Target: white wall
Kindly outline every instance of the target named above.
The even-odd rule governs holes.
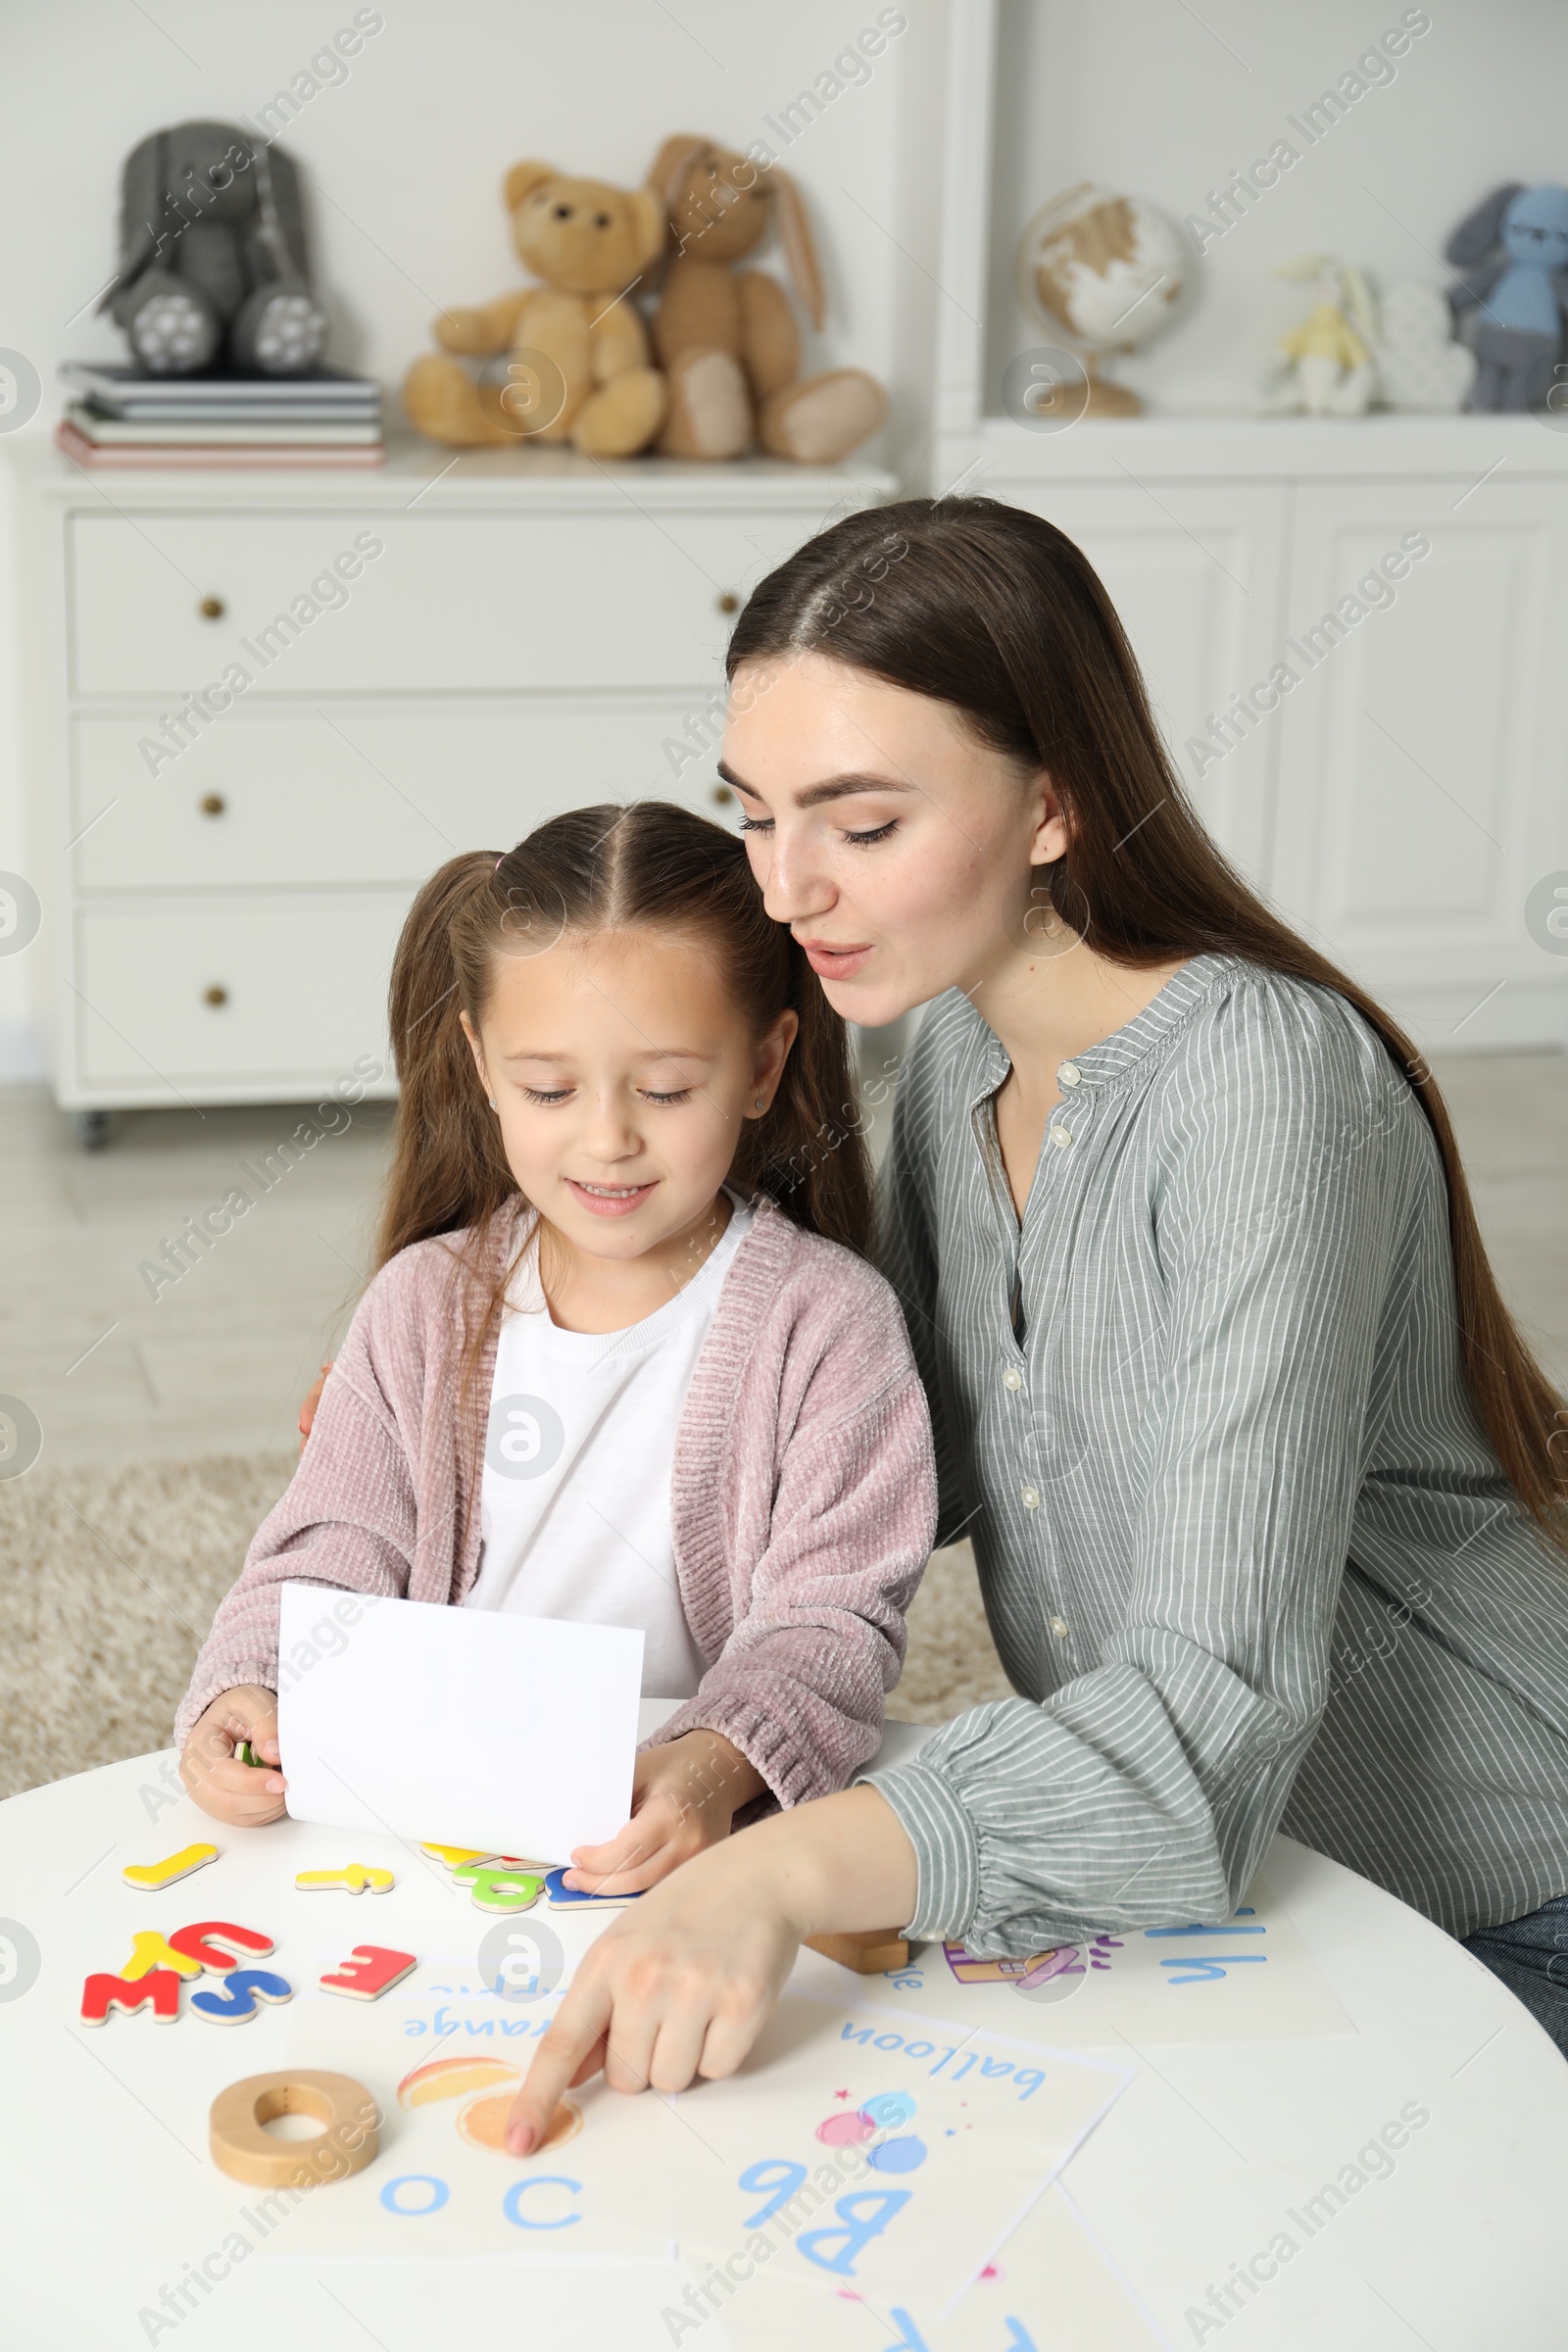
[[[340,72],[347,77],[304,102],[280,142],[302,163],[313,190],[317,263],[338,328],[334,358],[395,382],[427,337],[438,305],[483,298],[519,281],[500,199],[500,178],[512,161],[532,154],[625,184],[641,182],[662,137],[679,129],[706,130],[738,146],[768,134],[763,120],[809,83],[877,13],[878,0],[796,0],[787,12],[715,0],[620,0],[579,9],[522,0],[381,0],[383,26]],[[74,0],[70,9],[24,8],[14,3],[5,20],[0,181],[8,223],[4,335],[50,378],[61,356],[123,352],[113,324],[83,310],[110,273],[122,157],[150,128],[198,116],[225,121],[256,115],[356,15],[356,0],[271,0],[261,10],[230,0],[159,0],[151,13],[118,0]],[[788,150],[823,243],[831,317],[821,353],[884,369],[892,339],[891,247],[871,223],[891,220],[899,39]]]
[[[877,18],[882,0],[612,0],[572,7],[522,0],[380,0],[381,24],[332,85],[304,100],[281,140],[310,181],[317,274],[334,319],[333,359],[395,384],[428,339],[437,307],[484,299],[520,281],[498,191],[508,165],[529,154],[628,185],[641,182],[664,135],[702,130],[737,147],[764,138],[802,184],[824,263],[829,320],[808,362],[866,366],[895,388],[894,452],[919,440],[921,285],[899,208],[912,201],[935,236],[935,182],[900,159],[901,85],[911,78],[927,118],[939,120],[941,0],[917,0],[911,24],[788,146],[766,125]],[[43,377],[43,405],[25,431],[44,434],[59,414],[58,363],[65,357],[123,356],[120,335],[92,307],[113,268],[121,161],[148,130],[191,118],[253,119],[355,16],[359,0],[75,0],[59,8],[13,0],[0,14],[0,346],[23,353]],[[10,563],[0,597],[0,869],[18,864],[22,791],[12,727]],[[27,1068],[28,961],[0,957],[0,1076]]]
[[[999,165],[995,193],[988,317],[988,409],[1001,414],[998,381],[1008,357],[1047,338],[1019,309],[1013,287],[1013,244],[1028,219],[1045,201],[1086,179],[1150,198],[1180,221],[1230,174],[1287,137],[1301,157],[1227,233],[1205,247],[1199,304],[1181,325],[1116,372],[1161,408],[1235,408],[1274,336],[1303,316],[1308,291],[1270,278],[1273,265],[1308,252],[1331,251],[1387,280],[1408,277],[1446,283],[1441,252],[1450,228],[1500,180],[1568,179],[1563,102],[1568,89],[1568,13],[1557,0],[1429,0],[1430,28],[1313,148],[1286,125],[1406,16],[1410,0],[1317,0],[1300,9],[1271,0],[1003,0],[998,96]]]
[[[283,139],[311,180],[318,272],[339,329],[334,356],[396,384],[440,304],[483,298],[518,281],[497,190],[507,165],[531,152],[627,184],[640,180],[663,135],[690,127],[744,145],[812,81],[877,14],[881,0],[608,0],[550,8],[525,0],[379,0],[384,23],[334,85],[308,99]],[[1159,407],[1232,406],[1271,335],[1301,313],[1301,293],[1269,278],[1273,263],[1310,248],[1336,250],[1385,275],[1444,278],[1438,253],[1451,224],[1498,177],[1564,177],[1562,95],[1568,84],[1568,11],[1555,0],[1431,0],[1432,28],[1247,219],[1208,248],[1199,305],[1184,325],[1124,370]],[[1405,11],[1406,0],[1004,0],[998,173],[988,315],[992,384],[1010,353],[1040,339],[1011,294],[1012,241],[1046,198],[1085,177],[1147,194],[1180,220],[1235,166],[1248,163]],[[254,117],[354,17],[357,0],[73,0],[69,8],[16,0],[0,13],[0,345],[25,353],[46,387],[31,432],[45,432],[58,413],[57,362],[120,349],[91,303],[112,270],[120,163],[146,130],[190,117]],[[879,455],[916,477],[927,435],[949,0],[901,0],[909,29],[788,149],[822,245],[831,318],[811,362],[863,364],[894,389],[894,424]],[[22,792],[12,728],[10,565],[0,566],[0,868],[17,863]],[[0,958],[0,1076],[26,1067],[28,957]],[[953,299],[978,304],[981,288],[950,288]]]

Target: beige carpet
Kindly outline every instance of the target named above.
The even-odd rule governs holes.
[[[238,1573],[250,1536],[288,1481],[294,1457],[281,1453],[106,1469],[62,1469],[0,1485],[0,1796],[169,1744],[174,1709],[218,1602]],[[969,1704],[1009,1694],[984,1618],[967,1545],[936,1555],[911,1613],[908,1661],[888,1712],[908,1722],[939,1722]]]
[[[105,1469],[64,1468],[0,1485],[0,1796],[171,1743],[173,1712],[217,1604],[237,1574],[250,1537],[288,1481],[293,1459],[281,1453]]]
[[[909,1639],[903,1678],[886,1704],[889,1717],[912,1723],[939,1724],[974,1705],[1014,1695],[996,1651],[986,1619],[970,1546],[965,1543],[933,1554],[908,1617]]]

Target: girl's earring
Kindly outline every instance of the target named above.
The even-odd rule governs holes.
[[[497,1108],[495,1098],[490,1096],[488,1099],[488,1105],[493,1111]]]
[[[762,1112],[766,1106],[765,1098],[760,1095],[756,1099],[756,1108],[759,1112]]]

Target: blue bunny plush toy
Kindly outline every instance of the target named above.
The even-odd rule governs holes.
[[[1450,292],[1460,338],[1478,355],[1478,371],[1466,405],[1472,412],[1519,412],[1545,407],[1562,350],[1563,318],[1568,313],[1568,190],[1547,183],[1529,188],[1513,182],[1494,189],[1450,235],[1445,257],[1462,275]]]

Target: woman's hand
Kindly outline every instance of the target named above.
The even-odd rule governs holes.
[[[759,1835],[755,1829],[698,1857],[612,1925],[592,1944],[514,2103],[505,2138],[513,2153],[526,2156],[542,2137],[563,2091],[603,2068],[608,2086],[623,2091],[683,2089],[699,2073],[713,2079],[736,2071],[764,2023],[793,1965],[803,1930],[774,1875],[746,1865],[745,1850]]]
[[[261,1826],[284,1815],[286,1782],[280,1773],[275,1695],[261,1686],[236,1686],[221,1693],[202,1714],[187,1737],[179,1767],[184,1786],[200,1807],[214,1817],[236,1826]],[[234,1751],[247,1740],[267,1769],[244,1764]]]
[[[916,1906],[917,1871],[913,1847],[891,1806],[871,1787],[861,1787],[764,1820],[696,1857],[608,1929],[589,1949],[550,2030],[541,2040],[508,2122],[507,2146],[526,2156],[541,2140],[564,2091],[603,2068],[610,2088],[683,2090],[697,2076],[717,2079],[737,2070],[770,2013],[804,1936],[910,1919]]]
[[[764,1791],[767,1785],[733,1744],[715,1732],[700,1729],[636,1756],[631,1821],[606,1844],[575,1849],[564,1884],[591,1893],[623,1894],[648,1890],[686,1861],[729,1837],[734,1812]]]

